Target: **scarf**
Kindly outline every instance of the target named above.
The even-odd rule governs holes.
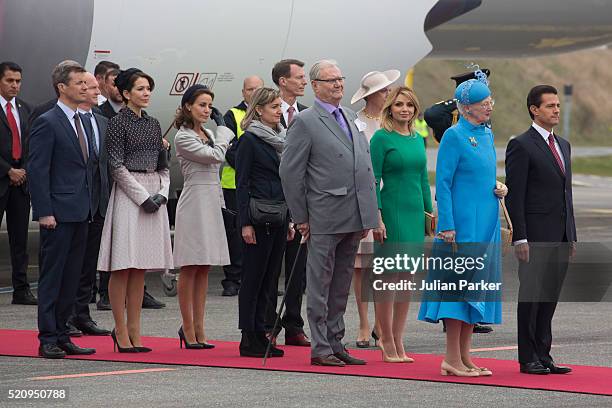
[[[286,136],[286,129],[279,124],[278,127],[279,131],[276,131],[259,121],[253,120],[247,130],[248,131],[254,134],[263,141],[273,147],[277,153],[279,157],[281,156],[283,149]]]

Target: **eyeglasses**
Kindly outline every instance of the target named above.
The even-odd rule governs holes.
[[[314,79],[314,81],[323,82],[331,84],[339,83],[343,83],[345,79],[344,75],[343,77],[334,78],[328,79]]]
[[[489,100],[491,101],[484,102],[478,105],[482,108],[485,109],[493,109],[493,108],[495,104],[495,100],[493,99]]]

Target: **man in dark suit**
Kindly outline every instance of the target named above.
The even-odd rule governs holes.
[[[577,240],[572,199],[571,148],[569,142],[554,134],[553,129],[559,122],[560,104],[556,88],[546,85],[539,85],[530,90],[527,99],[527,106],[533,122],[529,130],[509,142],[506,152],[506,181],[509,191],[506,201],[508,210],[514,226],[514,241],[515,253],[519,261],[518,339],[520,371],[529,374],[562,374],[570,372],[570,368],[556,365],[550,354],[552,339],[551,323],[568,265],[568,260],[573,254]]]
[[[302,299],[305,286],[307,251],[305,244],[296,262],[296,258],[300,244],[301,234],[295,234],[294,240],[287,242],[285,253],[285,275],[286,309],[281,321],[282,326],[285,330],[285,344],[290,345],[310,347],[310,342],[304,332],[304,321],[301,315]],[[296,115],[309,107],[298,103],[297,98],[303,96],[307,82],[304,70],[304,63],[296,59],[285,59],[276,63],[272,70],[272,80],[278,86],[281,97],[281,107],[282,111],[281,124],[287,129]],[[272,296],[268,302],[267,324],[271,331],[276,320],[277,295],[276,297],[277,288],[269,292]],[[290,286],[288,278],[295,262],[295,270]],[[275,339],[282,329],[278,328],[275,332],[270,334]],[[271,282],[276,285],[278,281],[278,277]]]
[[[30,202],[27,187],[27,177],[25,168],[28,152],[28,140],[30,108],[25,102],[17,98],[20,89],[22,78],[22,68],[14,62],[1,62],[0,67],[0,103],[2,108],[0,112],[0,222],[6,211],[12,270],[13,304],[37,305],[37,300],[31,292],[27,279],[28,258],[27,249],[28,227],[30,211]]]
[[[89,305],[97,273],[97,263],[104,221],[110,193],[108,163],[108,158],[104,141],[108,120],[103,116],[91,110],[96,106],[100,92],[97,81],[94,75],[88,72],[84,75],[88,88],[86,101],[80,104],[78,109],[91,153],[88,162],[88,178],[91,194],[91,216],[89,220],[87,242],[84,261],[82,267],[79,286],[73,313],[69,323],[85,334],[90,335],[110,335],[110,331],[99,327],[91,317],[89,309]]]
[[[106,90],[107,100],[99,106],[100,111],[106,118],[110,119],[116,115],[120,110],[124,106],[122,97],[114,83],[116,76],[121,72],[117,69],[110,69],[104,77],[104,87]]]
[[[77,112],[77,106],[87,100],[87,86],[84,75],[85,71],[82,67],[68,64],[59,64],[52,73],[53,84],[58,98],[57,106],[42,115],[33,123],[29,147],[28,172],[34,220],[40,223],[40,266],[38,294],[39,355],[46,358],[63,358],[67,354],[94,354],[95,350],[80,347],[71,342],[66,323],[73,309],[84,257],[87,240],[88,221],[91,217],[91,183],[88,164],[91,155],[81,119]]]

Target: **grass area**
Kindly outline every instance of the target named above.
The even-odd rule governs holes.
[[[612,155],[605,155],[603,156],[580,157],[572,159],[572,172],[575,174],[587,174],[592,175],[612,177]]]

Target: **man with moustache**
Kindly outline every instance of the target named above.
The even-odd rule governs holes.
[[[519,263],[518,342],[520,372],[528,374],[565,374],[571,372],[571,368],[556,365],[550,354],[552,339],[551,324],[568,266],[569,258],[573,255],[577,238],[573,208],[571,158],[571,148],[569,142],[555,134],[553,128],[559,124],[560,103],[556,88],[548,85],[538,85],[530,90],[527,99],[527,108],[533,123],[525,133],[510,140],[506,152],[506,182],[509,192],[506,198],[507,208],[514,227],[513,243]]]
[[[307,276],[307,312],[311,335],[311,364],[327,366],[363,365],[365,361],[350,356],[342,343],[345,329],[343,316],[346,308],[355,257],[359,242],[378,223],[375,184],[367,139],[360,129],[356,114],[340,104],[344,91],[344,76],[334,60],[322,60],[315,63],[311,69],[309,75],[315,96],[315,104],[295,117],[288,131],[279,171],[286,200],[299,231],[308,241]]]
[[[284,269],[285,273],[286,309],[280,323],[285,330],[285,344],[289,345],[309,347],[311,344],[303,330],[304,322],[301,315],[302,298],[305,286],[307,249],[303,248],[296,263],[296,258],[301,239],[301,234],[295,234],[294,240],[287,242],[285,253],[285,264]],[[280,91],[282,112],[281,123],[285,128],[289,127],[296,115],[308,107],[297,102],[297,98],[303,96],[307,82],[305,78],[304,63],[296,59],[285,59],[276,63],[272,70],[272,80],[278,87]],[[272,296],[269,300],[267,318],[267,324],[271,330],[276,322],[277,288],[269,292]],[[295,262],[295,269],[291,282],[289,282],[290,273]],[[276,332],[271,334],[275,340],[282,329],[278,328]],[[274,285],[278,285],[278,277],[272,281]]]
[[[52,79],[58,99],[56,106],[34,121],[29,144],[30,151],[27,167],[34,220],[38,221],[40,226],[40,266],[38,290],[39,298],[38,305],[39,355],[46,358],[63,358],[68,354],[95,354],[95,349],[80,347],[71,342],[66,324],[74,305],[87,242],[88,220],[92,218],[90,185],[88,181],[88,163],[91,153],[81,118],[77,111],[78,105],[87,101],[87,85],[85,81],[85,71],[82,67],[69,64],[60,64],[53,70]]]
[[[30,108],[25,102],[17,97],[19,93],[22,81],[22,68],[14,62],[1,62],[0,67],[0,141],[0,222],[6,211],[6,219],[11,259],[13,293],[12,304],[37,305],[37,300],[31,291],[27,279],[28,257],[27,249],[28,229],[30,210],[30,202],[27,184],[26,164],[28,153],[28,140]]]
[[[108,163],[108,158],[104,141],[108,122],[106,118],[92,110],[96,106],[100,92],[98,82],[93,74],[88,72],[84,74],[87,87],[87,100],[79,105],[78,110],[91,152],[88,163],[88,183],[91,193],[91,216],[89,220],[86,249],[73,314],[69,321],[72,325],[85,334],[103,336],[110,335],[110,331],[99,327],[91,317],[89,309],[89,304],[96,278],[98,257],[103,226],[110,193]]]

